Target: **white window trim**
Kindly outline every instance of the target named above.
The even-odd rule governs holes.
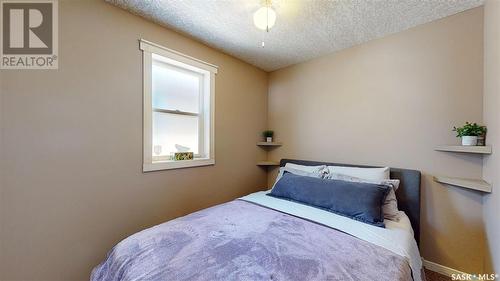
[[[140,39],[140,48],[143,52],[143,172],[211,165],[215,165],[215,76],[218,71],[218,67],[216,66],[145,40]],[[161,161],[153,162],[152,149],[152,87],[151,83],[152,79],[151,67],[145,67],[152,65],[152,55],[153,53],[169,59],[169,63],[198,72],[202,69],[209,75],[204,75],[203,83],[210,83],[210,88],[202,87],[206,92],[202,96],[204,99],[202,103],[203,108],[203,112],[209,112],[209,118],[204,118],[206,114],[199,119],[205,124],[201,127],[209,130],[208,143],[205,140],[205,134],[204,130],[200,135],[203,140],[201,144],[205,146],[203,150],[209,152],[209,158],[198,158],[193,160],[173,161]]]

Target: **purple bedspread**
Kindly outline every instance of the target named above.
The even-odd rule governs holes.
[[[336,230],[299,218],[240,200],[235,200],[164,223],[137,233],[120,242],[109,252],[106,259],[92,271],[91,280],[113,281],[118,280],[305,280],[406,280],[412,280],[410,267],[404,258],[385,249]]]

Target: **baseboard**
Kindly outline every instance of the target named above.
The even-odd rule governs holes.
[[[469,274],[461,271],[448,267],[429,261],[422,259],[423,264],[424,268],[425,268],[431,271],[436,272],[449,277],[452,277],[452,275],[458,276],[459,275],[463,275],[461,276],[467,275],[471,275]],[[472,276],[470,280],[479,280],[479,278],[476,278]]]

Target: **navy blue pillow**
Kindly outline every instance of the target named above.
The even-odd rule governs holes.
[[[276,184],[273,189],[268,195],[274,197],[304,204],[321,209],[379,227],[385,227],[383,222],[384,218],[382,210],[382,206],[388,193],[392,187],[388,185],[383,185],[317,178],[297,175],[290,173],[285,173]]]

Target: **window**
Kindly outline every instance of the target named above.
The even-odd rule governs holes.
[[[150,171],[209,165],[215,164],[214,145],[214,112],[215,78],[217,67],[177,52],[146,41],[141,39],[139,48],[143,51],[144,99],[144,148],[143,171]],[[195,157],[191,160],[175,160],[175,155],[180,152],[190,152]]]

